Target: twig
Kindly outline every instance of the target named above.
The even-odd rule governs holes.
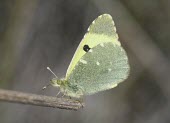
[[[27,104],[40,106],[49,107],[64,109],[73,110],[78,110],[78,109],[83,107],[83,104],[78,101],[72,100],[71,99],[59,98],[48,96],[39,95],[26,93],[14,91],[12,91],[0,89],[0,101],[5,101],[17,103]]]

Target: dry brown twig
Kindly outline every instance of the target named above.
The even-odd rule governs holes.
[[[79,102],[79,101],[68,99],[63,98],[59,98],[48,96],[39,95],[26,93],[16,91],[12,91],[8,90],[0,89],[0,101],[6,101],[16,103],[26,104],[33,105],[41,106],[46,107],[50,107],[64,109],[73,110],[77,110],[83,107],[84,105],[84,104]]]

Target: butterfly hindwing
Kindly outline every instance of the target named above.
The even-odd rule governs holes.
[[[114,87],[119,83],[126,79],[128,75],[129,69],[128,59],[126,54],[123,48],[119,45],[115,44],[112,42],[106,42],[104,43],[98,44],[98,45],[92,48],[90,52],[88,52],[79,60],[68,78],[68,83],[79,86],[77,88],[81,88],[84,94],[92,94],[101,91],[113,88]]]

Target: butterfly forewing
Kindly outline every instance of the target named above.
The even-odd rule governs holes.
[[[111,16],[108,14],[104,14],[95,19],[89,27],[87,32],[82,40],[79,45],[75,53],[69,66],[66,74],[66,78],[68,78],[72,71],[75,66],[82,56],[87,53],[83,50],[83,48],[84,45],[89,45],[91,49],[92,48],[96,46],[101,43],[106,42],[113,42],[119,44],[121,44],[116,40],[118,40],[118,36],[117,35],[115,26]]]

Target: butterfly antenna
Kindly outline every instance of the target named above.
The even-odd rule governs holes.
[[[48,67],[47,66],[47,70],[48,70],[57,78],[58,78],[54,72]],[[50,82],[49,84],[43,87],[42,90],[44,90],[52,84]]]
[[[54,72],[48,67],[47,66],[47,70],[48,70],[57,78],[58,78]]]

